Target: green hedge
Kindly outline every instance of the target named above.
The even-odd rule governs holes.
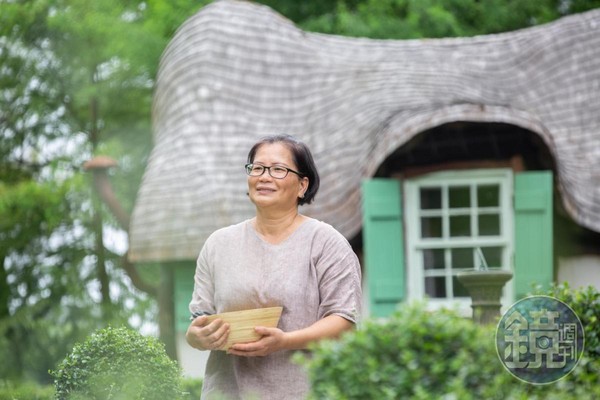
[[[98,331],[90,336],[84,343],[77,344],[69,355],[59,364],[57,369],[49,372],[55,378],[56,400],[76,399],[97,400],[155,400],[178,399],[183,396],[180,370],[176,363],[167,356],[163,345],[157,339],[143,336],[137,332],[126,328],[113,328],[109,327]]]
[[[544,294],[558,299],[569,305],[578,316],[581,321],[585,331],[585,353],[589,358],[600,360],[600,292],[595,288],[591,286],[580,288],[576,290],[572,289],[567,282],[559,285],[554,285],[548,292],[543,292],[538,289],[535,294]]]
[[[555,285],[547,291],[536,290],[536,294],[544,294],[558,299],[569,305],[578,316],[583,326],[585,334],[585,340],[583,357],[577,366],[564,382],[560,381],[557,384],[566,388],[571,386],[574,391],[587,393],[592,391],[595,395],[595,398],[600,398],[600,291],[592,286],[584,287],[576,289],[572,289],[567,282],[559,285]]]
[[[317,399],[440,399],[585,399],[600,398],[600,387],[597,373],[593,375],[598,361],[585,358],[572,374],[553,384],[540,386],[532,385],[519,381],[505,370],[497,355],[495,341],[495,326],[482,327],[452,311],[446,310],[431,312],[426,310],[423,304],[405,304],[387,320],[367,320],[360,329],[345,335],[338,341],[325,341],[316,345],[311,356],[298,356],[296,360],[307,367],[312,385],[310,399]],[[598,334],[598,323],[591,330]]]

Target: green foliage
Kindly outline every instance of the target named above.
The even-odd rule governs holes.
[[[122,324],[132,321],[133,314],[143,321],[152,320],[156,311],[151,299],[131,287],[130,280],[119,267],[121,256],[97,245],[94,239],[102,235],[102,228],[117,225],[110,215],[92,202],[91,180],[81,169],[81,164],[99,150],[118,159],[123,167],[115,177],[117,194],[130,211],[151,145],[150,114],[153,81],[160,55],[168,38],[148,28],[150,19],[166,20],[165,15],[149,15],[144,2],[59,0],[0,1],[0,360],[0,376],[48,382],[48,372],[74,343],[106,323]],[[99,298],[98,277],[108,275],[110,288]]]
[[[454,388],[462,385],[471,390],[475,398],[488,398],[493,392],[485,392],[491,388],[489,377],[499,375],[502,369],[501,364],[490,362],[495,356],[484,343],[491,340],[471,322],[448,311],[429,313],[421,306],[405,306],[385,321],[367,321],[361,329],[346,335],[338,342],[324,342],[318,346],[312,358],[307,360],[312,388],[312,396],[316,399],[367,399],[425,398],[429,395],[444,395],[452,392]]]
[[[69,204],[65,199],[69,190],[72,188],[73,182],[54,183],[36,182],[29,180],[22,180],[11,185],[0,182],[0,253],[7,254],[9,250],[21,250],[30,245],[32,238],[49,235],[64,222],[64,216],[70,213]]]
[[[199,399],[201,396],[203,380],[199,378],[184,377],[182,380],[182,389],[187,399]]]
[[[598,395],[598,389],[589,385],[581,387],[568,377],[553,385],[537,386],[527,384],[516,379],[505,370],[497,356],[495,344],[495,327],[482,327],[452,311],[444,310],[429,312],[420,304],[404,306],[386,321],[368,320],[359,330],[344,335],[340,341],[321,342],[310,357],[298,357],[298,361],[307,367],[312,385],[311,399],[396,399],[400,398],[427,399],[447,398],[452,399],[591,399]]]
[[[547,291],[543,291],[538,288],[534,293],[551,296],[566,303],[578,316],[583,326],[585,334],[585,345],[583,356],[578,365],[567,378],[566,382],[560,382],[564,386],[573,386],[573,390],[584,391],[594,391],[600,398],[600,291],[592,286],[583,287],[576,289],[571,288],[567,281],[566,283],[556,284]]]
[[[32,382],[16,383],[8,381],[0,381],[0,400],[52,400],[54,397],[54,389],[51,385],[41,386]]]
[[[50,372],[55,379],[56,400],[76,399],[99,400],[134,400],[139,399],[152,400],[177,399],[182,396],[180,372],[177,364],[166,355],[163,345],[154,338],[146,337],[130,329],[109,327],[95,332],[83,343],[76,345],[71,353],[59,364],[57,369]]]
[[[103,317],[97,304],[87,291],[88,287],[94,287],[95,271],[89,265],[89,252],[85,237],[81,237],[80,212],[75,207],[87,193],[82,192],[83,181],[77,176],[64,181],[42,182],[23,180],[13,183],[0,183],[0,357],[3,361],[0,365],[0,376],[17,379],[29,379],[44,383],[51,381],[47,371],[54,366],[75,343],[103,324]],[[115,287],[122,289],[113,295],[113,306],[110,323],[126,324],[133,312],[141,314],[151,309],[151,305],[125,285],[126,279],[115,279]],[[134,310],[130,304],[132,298],[137,300]],[[108,264],[114,266],[115,260],[109,257]],[[117,275],[119,271],[110,269],[111,275]]]
[[[60,305],[60,299],[74,288],[80,287],[84,276],[70,266],[77,265],[85,255],[70,241],[68,233],[72,228],[69,217],[73,211],[70,204],[66,199],[77,184],[74,180],[49,183],[25,179],[14,182],[0,183],[0,356],[3,361],[0,365],[0,376],[22,379],[32,379],[42,382],[48,381],[46,370],[60,358],[55,349],[70,338],[72,332],[64,331],[65,335],[56,335],[55,321],[63,320],[65,311],[72,309],[70,304]],[[62,239],[55,242],[49,239],[61,235]],[[78,307],[86,303],[79,302]]]
[[[327,33],[385,39],[407,39],[470,36],[510,31],[552,21],[564,15],[600,7],[600,1],[589,1],[563,2],[555,0],[523,1],[488,0],[365,0],[363,1],[338,1],[336,9],[299,21],[302,27],[309,30]]]
[[[553,297],[566,303],[578,316],[584,328],[585,334],[585,354],[591,359],[595,359],[600,360],[600,292],[595,288],[591,286],[575,289],[571,288],[567,281],[563,283],[553,285],[549,290],[544,293],[538,289],[536,294],[544,294]]]

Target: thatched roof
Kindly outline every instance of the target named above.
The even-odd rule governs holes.
[[[261,135],[290,132],[310,144],[323,180],[315,204],[303,207],[302,212],[332,224],[347,237],[353,237],[361,228],[360,180],[373,174],[386,157],[421,131],[453,121],[501,122],[515,125],[539,134],[555,158],[559,188],[565,208],[577,223],[600,232],[600,10],[570,16],[549,24],[509,33],[468,38],[413,40],[376,40],[307,33],[269,8],[248,2],[223,0],[208,5],[182,25],[166,49],[160,65],[154,104],[155,145],[137,198],[130,229],[130,256],[133,261],[194,259],[207,236],[217,228],[252,217],[254,210],[246,195],[246,178],[243,169],[248,149]]]

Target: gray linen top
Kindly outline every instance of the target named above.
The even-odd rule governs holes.
[[[195,287],[189,308],[192,313],[202,311],[217,313],[263,307],[284,306],[278,327],[284,331],[291,331],[304,328],[325,317],[334,314],[356,323],[359,316],[361,301],[361,273],[358,259],[346,239],[328,224],[310,218],[305,221],[282,243],[274,245],[263,240],[257,233],[249,220],[216,231],[206,241],[199,255],[195,276]],[[224,394],[231,399],[301,399],[306,397],[309,387],[307,376],[301,367],[290,362],[292,351],[280,351],[264,357],[242,357],[229,355],[222,351],[212,351],[208,360],[204,381],[202,398],[219,398]]]

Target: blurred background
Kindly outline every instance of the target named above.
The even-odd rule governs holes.
[[[159,313],[160,289],[166,278],[159,265],[144,263],[131,264],[126,257],[128,246],[127,224],[152,146],[151,112],[155,79],[161,54],[180,25],[210,1],[178,0],[29,0],[0,0],[0,361],[0,380],[50,385],[49,371],[81,340],[96,329],[110,325],[127,325],[147,335],[161,337],[170,356],[177,359],[173,335],[161,328]],[[505,32],[553,21],[560,17],[600,7],[600,0],[548,0],[530,1],[486,0],[275,0],[259,1],[287,17],[303,30],[357,37],[401,39],[455,37]],[[98,189],[102,190],[102,174],[108,174],[115,196],[112,206],[99,198]],[[167,327],[173,319],[167,315]]]

